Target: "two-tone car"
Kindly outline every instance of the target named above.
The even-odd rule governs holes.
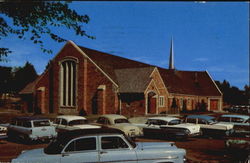
[[[234,126],[234,131],[236,135],[244,136],[248,136],[249,138],[250,134],[250,116],[246,115],[230,114],[224,114],[217,118],[218,121],[226,124],[230,124]]]
[[[100,128],[100,126],[96,125],[89,124],[88,120],[84,117],[75,115],[60,115],[55,118],[53,124],[56,128],[57,131],[60,132],[69,131],[67,130],[83,129]]]
[[[28,142],[40,140],[47,140],[55,138],[57,135],[57,133],[54,126],[52,126],[52,121],[51,123],[50,119],[42,117],[17,117],[12,119],[10,124],[7,127],[7,134],[8,138],[12,139],[16,139],[16,138],[26,141],[24,142]]]
[[[113,128],[119,129],[124,132],[127,136],[135,138],[136,137],[142,136],[142,132],[138,126],[131,124],[125,116],[114,114],[106,114],[101,116],[97,119],[96,123],[103,126]]]
[[[220,137],[229,136],[233,134],[234,132],[233,125],[231,124],[226,124],[221,122],[217,122],[215,117],[207,115],[189,115],[185,118],[185,122],[188,123],[196,124],[200,125],[202,134],[203,136],[216,137]]]
[[[36,149],[24,151],[16,158],[12,160],[12,163],[31,163],[35,162],[44,163],[53,163],[51,162],[60,163],[94,163],[107,162],[134,163],[182,163],[185,161],[185,157],[186,153],[185,149],[177,148],[174,143],[160,142],[139,142],[135,143],[121,131],[117,129],[107,128],[103,128],[99,129],[85,129],[75,130],[64,132],[58,135],[58,137],[45,148]]]
[[[142,128],[143,129],[143,133],[145,137],[159,137],[168,138],[185,139],[189,137],[199,136],[201,134],[200,131],[200,126],[195,124],[192,124],[182,123],[182,120],[176,117],[167,116],[164,116],[160,117],[154,117],[148,118],[145,124],[137,124],[137,126]]]

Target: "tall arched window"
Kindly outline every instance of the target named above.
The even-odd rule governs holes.
[[[77,80],[76,71],[77,65],[75,60],[73,60],[69,59],[71,60],[66,60],[61,62],[60,67],[60,102],[61,106],[69,107],[73,107],[76,106],[76,78]]]

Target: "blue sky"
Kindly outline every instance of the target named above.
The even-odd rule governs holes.
[[[74,2],[69,6],[81,14],[87,14],[90,18],[90,22],[85,27],[88,34],[97,37],[93,40],[85,37],[75,36],[72,31],[60,28],[55,30],[69,40],[73,41],[77,44],[86,47],[128,58],[151,64],[166,68],[168,68],[168,64],[171,36],[174,40],[175,66],[177,70],[208,71],[214,80],[224,81],[224,79],[230,82],[231,85],[243,89],[245,85],[249,84],[249,2],[209,2],[205,3],[187,2],[145,2],[141,1],[135,2],[95,2],[88,1],[84,2]],[[43,72],[49,60],[53,58],[59,51],[63,47],[64,43],[56,43],[45,37],[46,47],[53,49],[53,54],[43,54],[38,46],[33,44],[28,40],[19,40],[14,34],[0,40],[1,46],[9,47],[14,52],[7,59],[10,61],[6,63],[0,63],[3,66],[23,66],[27,60],[32,63],[40,75]]]

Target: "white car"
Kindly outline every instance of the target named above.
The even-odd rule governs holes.
[[[186,124],[187,123],[197,124],[200,125],[202,134],[205,136],[218,137],[229,136],[233,134],[234,132],[233,126],[232,124],[228,124],[220,122],[217,122],[215,119],[215,117],[207,115],[188,115],[185,120]]]
[[[65,132],[59,135],[57,139],[50,143],[46,148],[42,149],[36,149],[24,151],[16,158],[12,160],[12,163],[80,163],[105,163],[111,162],[118,163],[131,163],[129,162],[138,163],[182,163],[185,161],[185,157],[186,153],[185,149],[177,148],[174,143],[160,142],[141,142],[135,143],[129,138],[121,131],[117,129],[108,128],[104,129],[94,129],[74,130]]]
[[[101,125],[107,127],[109,127],[119,129],[123,131],[127,136],[132,137],[137,137],[142,136],[142,132],[138,126],[131,124],[125,116],[114,114],[107,114],[99,117],[96,122]]]
[[[51,122],[48,118],[38,117],[15,117],[17,118],[13,118],[7,128],[7,134],[8,138],[12,139],[19,138],[27,142],[39,140],[46,140],[55,138],[57,135],[57,133],[54,126],[53,127]]]
[[[248,136],[249,138],[250,134],[250,116],[246,115],[226,114],[222,115],[217,119],[220,122],[222,122],[226,124],[230,124],[234,126],[234,131],[236,135]]]
[[[152,117],[147,119],[146,123],[142,124],[137,124],[137,126],[142,128],[144,136],[158,136],[170,138],[186,138],[191,137],[198,136],[201,134],[200,131],[200,126],[195,124],[192,124],[182,123],[181,119],[180,119],[176,117],[164,116],[161,117]]]
[[[54,124],[53,124],[56,128],[58,132],[61,132],[69,130],[82,129],[89,129],[93,128],[93,129],[97,128],[101,128],[100,126],[96,125],[89,124],[87,119],[85,117],[73,115],[60,115],[62,116],[57,116],[54,121]]]

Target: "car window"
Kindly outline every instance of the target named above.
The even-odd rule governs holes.
[[[60,118],[56,118],[54,121],[55,124],[60,124],[60,120],[62,120]]]
[[[157,120],[151,119],[149,119],[146,123],[146,124],[151,125],[158,125],[158,124]]]
[[[61,119],[61,125],[67,125],[67,121],[65,119]]]
[[[22,121],[20,121],[18,120],[16,124],[18,126],[22,126],[23,125]]]
[[[50,122],[48,120],[44,120],[42,121],[33,121],[34,128],[35,127],[41,127],[46,126],[50,126]]]
[[[172,120],[167,124],[170,125],[176,125],[181,123],[181,120],[177,119],[176,120]]]
[[[230,117],[220,117],[219,116],[218,121],[225,122],[230,122]]]
[[[69,122],[69,126],[78,125],[83,124],[87,124],[88,122],[89,121],[82,119],[78,119],[80,120],[73,120]]]
[[[207,124],[207,121],[203,119],[198,119],[198,124]]]
[[[96,138],[92,137],[94,138],[84,138],[78,139],[73,141],[66,147],[65,152],[83,151],[88,150],[96,150]]]
[[[22,125],[23,125],[23,127],[31,128],[31,122],[29,121],[24,121]]]
[[[109,125],[107,124],[111,124],[110,123],[108,119],[104,117],[100,117],[99,119],[98,117],[97,123]]]
[[[129,123],[129,121],[127,119],[123,118],[119,119],[115,119],[114,122],[117,123]]]
[[[196,119],[194,118],[187,118],[186,122],[189,123],[195,123],[196,125]]]
[[[245,119],[232,117],[231,121],[237,123],[242,123],[244,120]]]
[[[11,125],[16,125],[16,121],[14,120],[12,120],[11,123]]]
[[[119,137],[115,137],[115,136],[113,137],[102,137],[101,140],[101,145],[102,149],[115,149],[124,148],[128,148],[128,146],[126,142],[121,138]]]
[[[98,117],[97,123],[104,124],[105,124],[105,118],[104,117],[100,117],[99,119]]]

